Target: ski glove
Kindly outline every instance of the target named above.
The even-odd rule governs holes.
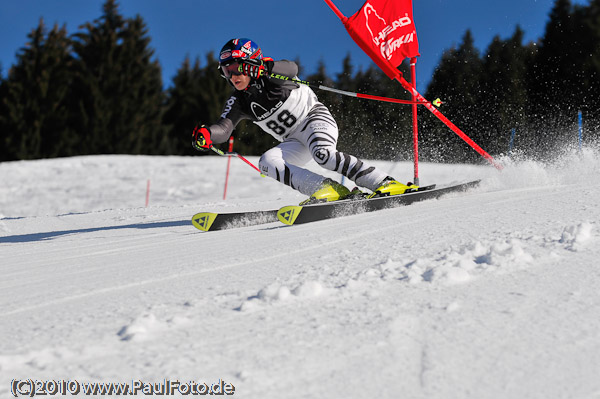
[[[250,77],[256,79],[262,76],[265,71],[265,67],[263,61],[258,59],[249,59],[244,61],[244,62],[240,64],[238,69],[242,74]]]
[[[240,64],[239,69],[238,67],[239,72],[252,78],[257,79],[262,76],[269,75],[274,63],[271,58],[265,58],[264,60],[258,59],[250,59],[244,60],[244,62]]]
[[[208,127],[204,125],[200,125],[195,127],[192,134],[192,144],[193,148],[199,151],[208,151],[212,146],[211,133]]]

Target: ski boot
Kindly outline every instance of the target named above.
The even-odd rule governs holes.
[[[334,201],[348,197],[351,193],[349,189],[343,185],[334,181],[334,180],[327,178],[323,182],[317,191],[312,194],[307,200],[303,201],[299,204],[301,206],[325,202]]]
[[[366,197],[369,198],[374,198],[388,196],[404,194],[416,191],[418,190],[419,186],[415,185],[412,183],[403,184],[397,181],[391,177],[387,177],[375,191],[371,194]]]

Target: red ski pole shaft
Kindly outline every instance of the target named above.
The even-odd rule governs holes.
[[[243,161],[254,169],[258,172],[262,174],[259,168],[253,164],[248,160],[239,154],[238,154],[234,152],[225,152],[213,146],[210,146],[211,150],[212,150],[219,155],[223,156],[227,156],[229,157],[234,156],[238,158]]]
[[[253,164],[245,158],[239,154],[235,153],[230,153],[232,154],[225,154],[231,156],[235,156],[237,157],[246,163],[258,172],[262,174],[259,168]]]
[[[231,157],[228,157],[227,162],[226,176],[225,178],[224,191],[223,200],[225,200],[226,199],[228,184],[229,175],[230,171]],[[228,147],[229,152],[233,152],[233,146],[234,138],[232,135],[229,140],[229,149]]]

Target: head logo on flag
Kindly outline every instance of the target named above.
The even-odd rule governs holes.
[[[389,68],[396,68],[402,63],[404,59],[419,56],[419,51],[416,30],[413,19],[412,0],[367,0],[359,11],[345,21],[344,24],[353,38],[389,76]]]

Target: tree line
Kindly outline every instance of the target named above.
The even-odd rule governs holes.
[[[446,102],[441,111],[491,154],[507,153],[512,129],[516,129],[515,148],[529,156],[539,158],[552,157],[555,151],[576,145],[578,112],[582,112],[585,123],[586,140],[590,145],[597,142],[600,118],[597,111],[600,98],[600,0],[591,0],[587,6],[573,6],[570,0],[556,0],[550,14],[544,35],[538,42],[523,43],[524,32],[518,25],[509,39],[494,38],[483,55],[474,46],[474,39],[470,31],[466,32],[459,46],[445,52],[426,91],[428,97],[441,96]],[[423,147],[431,158],[453,161],[475,160],[479,155],[467,150],[462,140],[448,140],[446,128],[429,115],[423,114]]]
[[[140,16],[126,18],[120,14],[116,0],[106,0],[99,18],[80,27],[78,32],[70,35],[64,27],[47,28],[43,20],[30,32],[26,45],[17,52],[17,60],[4,79],[0,69],[0,161],[97,154],[191,155],[190,134],[197,122],[209,123],[217,120],[233,88],[220,75],[214,54],[208,53],[203,60],[186,58],[167,89],[163,89],[160,64],[155,58],[146,24]],[[577,110],[585,114],[587,140],[593,140],[600,123],[595,104],[600,100],[600,0],[591,0],[587,6],[573,5],[570,0],[555,0],[543,38],[536,42],[523,43],[524,33],[518,25],[510,39],[495,38],[482,55],[475,47],[473,35],[467,30],[459,45],[445,51],[425,92],[428,99],[441,98],[444,103],[440,110],[488,152],[495,155],[507,152],[511,129],[517,129],[515,148],[527,154],[541,156],[575,141]],[[345,97],[329,92],[318,92],[319,99],[331,109],[341,131],[339,149],[363,157],[389,159],[410,159],[412,155],[412,107]],[[313,74],[305,76],[300,59],[301,78],[319,81],[342,90],[370,93],[394,98],[411,99],[400,85],[392,82],[375,66],[356,71],[349,54],[342,62],[342,72],[331,78],[322,62]],[[423,107],[419,107],[421,159],[450,162],[478,162],[480,157]],[[251,122],[242,122],[234,132],[237,152],[257,155],[276,144],[271,136],[263,133]],[[408,65],[399,67],[409,77]]]

